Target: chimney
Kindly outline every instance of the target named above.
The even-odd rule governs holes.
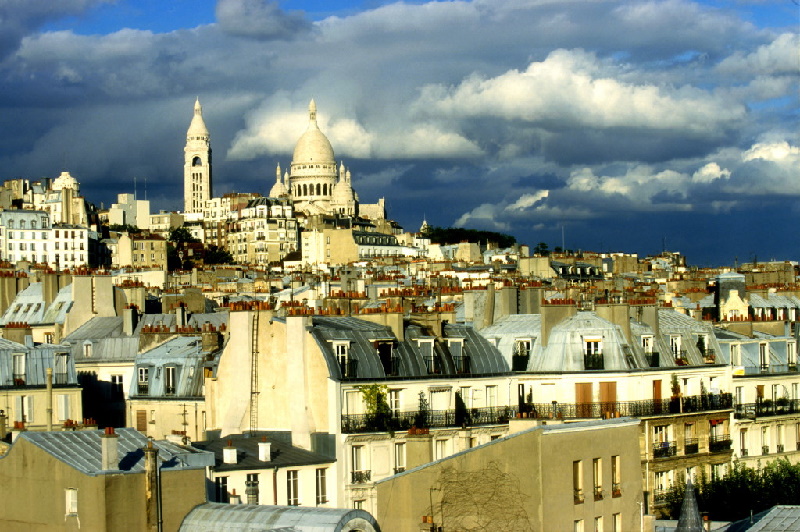
[[[46,309],[53,302],[59,290],[58,282],[59,280],[57,274],[53,273],[44,273],[42,276],[42,282],[44,306]]]
[[[237,494],[235,489],[233,489],[229,496],[229,504],[235,505],[242,504],[242,500],[240,495]]]
[[[118,447],[119,437],[115,432],[113,427],[106,427],[104,434],[100,435],[101,441],[101,468],[106,471],[119,469],[119,454]]]
[[[267,462],[271,461],[271,442],[266,441],[266,438],[262,438],[262,441],[258,442],[258,459],[263,462]]]
[[[128,336],[133,335],[138,323],[138,310],[135,306],[131,305],[123,310],[123,333]]]
[[[7,436],[6,415],[4,410],[0,410],[0,440],[5,440],[6,436]]]
[[[186,314],[186,308],[183,303],[179,303],[175,310],[176,315],[177,327],[181,328],[186,326],[187,317]]]
[[[159,480],[158,459],[158,449],[154,447],[152,439],[149,439],[147,445],[143,450],[145,457],[145,488],[147,523],[147,530],[161,530],[161,497]]]
[[[237,449],[232,445],[232,441],[228,439],[227,446],[223,448],[223,463],[228,464],[237,464]]]

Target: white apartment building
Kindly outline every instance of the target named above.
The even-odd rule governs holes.
[[[27,210],[10,210],[0,212],[0,259],[13,263],[24,261],[47,264],[56,269],[72,268],[89,264],[89,238],[97,239],[97,234],[85,227],[68,225],[52,225],[49,213],[43,211]]]

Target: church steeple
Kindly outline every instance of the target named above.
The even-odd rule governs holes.
[[[194,107],[193,116],[188,130],[185,148],[184,181],[184,212],[197,212],[202,210],[204,201],[210,199],[212,195],[211,157],[210,136],[202,115],[202,107],[197,97]]]

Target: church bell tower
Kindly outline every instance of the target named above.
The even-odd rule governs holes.
[[[184,181],[184,212],[198,212],[202,210],[204,201],[212,198],[212,183],[210,135],[202,116],[202,108],[198,98],[194,106],[194,115],[188,130],[185,150]]]

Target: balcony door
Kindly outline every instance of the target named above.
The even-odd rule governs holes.
[[[616,416],[617,408],[617,382],[600,382],[600,400],[603,417],[607,418]]]
[[[654,380],[652,383],[653,403],[654,407],[654,414],[660,414],[662,410],[662,402],[661,404],[662,396],[662,380]]]
[[[575,383],[576,391],[576,413],[578,418],[586,418],[591,417],[592,409],[592,403],[593,393],[592,389],[593,385],[592,383]]]

